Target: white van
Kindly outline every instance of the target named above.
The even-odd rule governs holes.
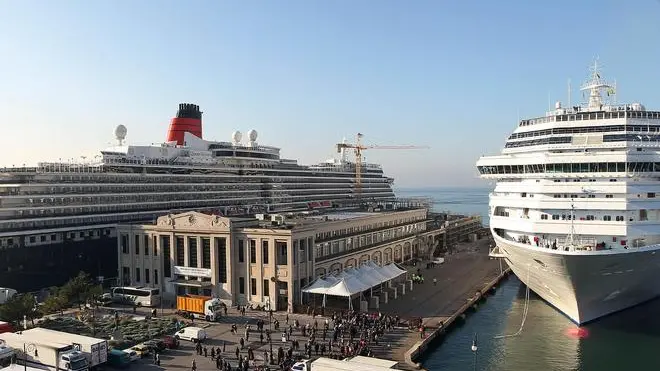
[[[187,327],[182,329],[175,333],[174,338],[179,339],[188,340],[194,342],[203,342],[207,338],[207,334],[203,328],[195,327]]]

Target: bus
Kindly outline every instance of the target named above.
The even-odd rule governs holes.
[[[152,307],[159,306],[161,302],[160,291],[158,288],[141,287],[112,287],[110,293],[112,300],[117,302],[132,303],[138,306]]]

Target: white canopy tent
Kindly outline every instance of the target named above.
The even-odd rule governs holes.
[[[358,268],[350,267],[338,273],[319,278],[308,286],[302,289],[302,293],[323,294],[323,306],[325,306],[325,299],[327,295],[345,297],[349,298],[349,308],[352,308],[351,298],[365,291],[370,290],[402,275],[408,272],[398,267],[396,264],[392,263],[382,267],[372,261],[367,261]]]

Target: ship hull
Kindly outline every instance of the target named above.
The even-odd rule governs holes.
[[[634,250],[626,250],[622,252],[603,251],[580,253],[562,253],[550,249],[535,247],[507,240],[493,233],[494,238],[501,254],[519,279],[543,299],[579,325],[596,320],[602,317],[640,304],[660,296],[660,245],[656,245]]]
[[[82,271],[87,273],[94,279],[101,275],[106,279],[117,277],[117,237],[102,237],[104,238],[50,244],[39,246],[0,249],[0,262],[7,268],[0,270],[0,286],[12,288],[20,292],[34,292],[45,288],[62,285]]]

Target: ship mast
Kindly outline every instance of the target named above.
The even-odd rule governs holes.
[[[603,102],[602,90],[605,90],[608,97],[612,97],[611,100],[613,100],[616,93],[614,86],[601,78],[600,71],[600,67],[598,62],[598,58],[596,58],[592,67],[590,68],[591,72],[590,78],[581,86],[580,91],[589,91],[589,96],[587,105],[587,109],[592,110],[601,110],[604,103]]]
[[[574,200],[575,199],[571,198],[571,210],[570,217],[571,221],[570,225],[569,234],[567,235],[565,243],[565,247],[573,246],[575,245],[574,241],[575,229],[575,213]]]

